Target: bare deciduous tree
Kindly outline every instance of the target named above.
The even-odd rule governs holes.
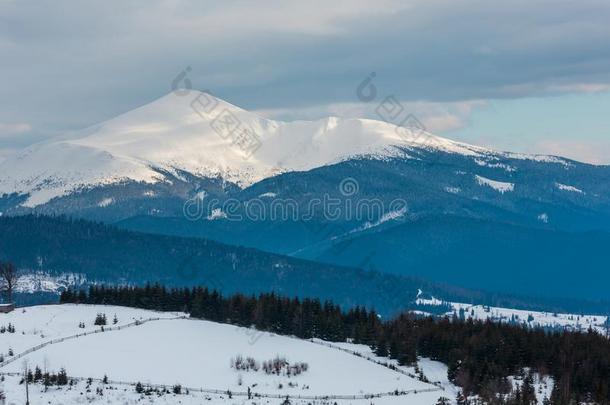
[[[16,266],[12,263],[8,262],[0,262],[0,289],[6,292],[8,300],[8,302],[12,302],[13,290],[16,284],[18,278],[18,274]]]

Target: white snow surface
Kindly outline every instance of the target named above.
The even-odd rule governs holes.
[[[30,404],[72,405],[79,404],[97,404],[138,405],[142,404],[181,405],[280,405],[285,400],[274,398],[251,398],[234,396],[230,399],[227,394],[207,394],[193,391],[176,395],[172,393],[164,394],[136,394],[134,385],[116,384],[117,383],[104,384],[99,381],[94,381],[89,387],[85,381],[77,381],[73,387],[69,388],[50,387],[46,389],[42,384],[33,384],[29,386]],[[435,393],[420,393],[411,397],[385,397],[372,399],[342,400],[310,400],[290,398],[291,405],[409,405],[435,404],[439,396]],[[4,385],[5,393],[8,399],[7,405],[23,405],[25,401],[24,385],[19,383],[20,377],[7,376]],[[99,388],[101,391],[101,395],[96,392]],[[167,387],[171,392],[172,387]],[[0,389],[4,384],[0,383]]]
[[[226,219],[227,217],[226,213],[225,213],[219,208],[214,208],[211,213],[207,218],[209,220],[215,220],[222,219]]]
[[[84,274],[66,273],[58,275],[52,275],[46,272],[40,271],[31,271],[33,272],[25,273],[19,277],[15,287],[15,291],[21,293],[48,292],[57,294],[61,291],[70,287],[79,286],[87,282],[87,278]]]
[[[565,191],[574,192],[582,194],[583,192],[582,190],[576,187],[559,183],[555,183],[555,186],[560,190]]]
[[[129,384],[139,381],[145,384],[181,385],[192,388],[228,390],[244,393],[250,387],[255,393],[277,395],[356,395],[404,390],[420,390],[433,389],[433,392],[417,392],[402,396],[393,396],[364,400],[337,400],[337,404],[408,404],[435,403],[440,396],[452,397],[451,393],[441,390],[436,386],[395,371],[366,359],[332,347],[300,339],[255,331],[251,329],[199,320],[183,319],[167,319],[183,315],[178,313],[163,313],[119,307],[83,305],[52,305],[19,309],[9,314],[0,314],[0,324],[13,324],[17,332],[0,334],[0,351],[8,358],[8,347],[12,348],[15,354],[53,338],[64,337],[97,329],[92,324],[97,313],[106,313],[110,328],[115,313],[121,326],[136,319],[166,318],[119,330],[97,333],[49,345],[3,367],[0,372],[20,372],[24,358],[32,368],[37,365],[55,372],[64,366],[70,377],[101,378],[105,375],[114,382],[106,386],[96,381],[91,392],[86,392],[85,382],[79,382],[73,389],[52,387],[47,393],[35,383],[30,389],[37,403],[57,403],[72,404],[88,402],[133,404],[142,401]],[[271,359],[277,355],[284,356],[291,362],[307,362],[310,368],[301,375],[292,377],[268,375],[261,371],[238,372],[230,367],[230,359],[239,354],[252,357],[260,362]],[[279,399],[258,398],[248,401],[244,397],[230,399],[225,395],[211,395],[193,391],[187,395],[166,394],[162,397],[154,397],[155,403],[270,404],[281,403]],[[17,378],[7,377],[4,388],[8,395],[9,403],[22,403],[23,390]],[[292,404],[325,404],[323,401],[296,401]],[[95,395],[95,387],[103,386],[104,396]],[[86,330],[78,327],[79,322],[85,322]],[[371,350],[364,346],[359,346],[364,350]]]
[[[514,183],[505,182],[489,179],[475,174],[475,178],[478,184],[482,186],[488,186],[502,194],[506,192],[510,192],[514,190]]]
[[[520,324],[525,324],[531,327],[543,327],[556,328],[565,330],[585,332],[590,328],[597,331],[602,334],[606,334],[606,323],[608,318],[606,316],[598,315],[577,314],[522,310],[516,309],[452,302],[445,302],[433,297],[428,299],[418,298],[415,303],[426,305],[432,305],[437,306],[443,304],[449,304],[452,308],[446,315],[458,314],[462,308],[466,319],[471,318],[478,320],[485,320],[489,319],[496,322],[514,322]]]
[[[168,180],[158,169],[179,176],[179,170],[202,176],[219,177],[245,187],[265,178],[289,171],[304,171],[342,161],[354,157],[385,159],[396,156],[409,158],[404,149],[419,147],[467,155],[476,158],[494,155],[506,155],[429,134],[413,135],[390,123],[365,119],[346,119],[331,117],[318,120],[285,122],[266,119],[205,93],[191,91],[187,96],[170,93],[150,103],[109,120],[79,131],[38,143],[16,153],[0,163],[0,193],[30,194],[23,206],[34,207],[57,197],[93,187],[131,181],[154,183]],[[260,147],[249,150],[238,136],[249,130],[247,138],[260,140]],[[235,131],[223,130],[219,124],[227,114],[239,125]]]
[[[106,207],[114,203],[114,199],[112,198],[107,198],[109,197],[102,199],[98,204],[99,207]]]
[[[547,402],[550,398],[554,387],[554,379],[550,376],[541,375],[538,373],[532,373],[533,381],[533,387],[535,392],[537,403],[539,405],[544,405],[546,400]],[[509,376],[508,379],[514,389],[521,388],[523,384],[524,380],[524,376]],[[524,368],[524,374],[526,374],[529,370]]]
[[[481,159],[478,159],[478,158],[474,160],[477,165],[486,167],[495,168],[499,168],[504,170],[509,173],[517,171],[516,170],[516,168],[512,166],[502,163],[494,162],[493,160],[491,161],[492,162]]]
[[[444,392],[442,395],[451,400],[451,403],[454,403],[460,388],[449,381],[447,372],[448,368],[446,364],[424,357],[418,357],[418,366],[427,380],[432,383],[443,388]],[[379,362],[391,365],[407,373],[415,375],[417,373],[414,366],[402,366],[395,360],[387,358],[383,358],[375,355],[371,348],[365,345],[350,343],[327,342],[319,339],[313,339],[313,341],[332,346],[338,347],[344,350],[355,352],[366,358]]]
[[[349,232],[349,233],[353,233],[374,228],[383,224],[387,222],[399,219],[405,216],[408,211],[407,207],[402,207],[398,209],[388,212],[384,214],[377,220],[372,222],[368,221],[361,226]]]
[[[0,326],[6,326],[10,323],[16,327],[16,333],[6,333],[0,334],[0,354],[7,358],[8,349],[12,348],[15,353],[19,353],[29,348],[53,339],[65,337],[99,329],[99,326],[94,326],[94,321],[97,313],[105,313],[110,327],[116,314],[118,325],[125,325],[138,320],[142,320],[153,317],[171,318],[185,314],[166,312],[157,312],[117,306],[104,306],[63,304],[63,305],[46,305],[18,308],[9,314],[0,314]],[[79,322],[85,323],[85,328],[79,328]]]

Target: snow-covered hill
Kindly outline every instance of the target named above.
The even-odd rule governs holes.
[[[570,313],[557,313],[538,311],[523,310],[508,308],[443,301],[433,297],[424,298],[419,294],[416,302],[417,304],[431,306],[449,306],[451,309],[445,313],[449,316],[454,315],[461,319],[490,320],[496,322],[519,324],[534,328],[540,328],[556,330],[586,332],[590,329],[595,331],[600,334],[605,335],[610,331],[610,320],[608,316]]]
[[[30,396],[38,402],[65,403],[81,403],[84,398],[93,403],[135,403],[145,396],[135,393],[135,382],[141,382],[146,385],[181,385],[185,391],[180,395],[164,394],[158,403],[200,403],[207,398],[214,404],[277,404],[288,394],[296,404],[314,403],[363,404],[408,404],[435,403],[440,396],[453,397],[455,389],[446,380],[434,385],[409,376],[415,371],[411,368],[395,370],[375,363],[369,348],[346,343],[336,346],[320,341],[306,341],[224,324],[179,318],[180,314],[161,314],[156,312],[106,306],[60,305],[20,309],[10,314],[0,314],[0,324],[12,324],[16,332],[0,334],[0,351],[8,364],[0,366],[0,372],[8,373],[3,388],[8,396],[8,404],[22,403],[25,387],[19,384],[19,378],[9,373],[21,372],[25,359],[31,368],[38,367],[57,372],[64,366],[70,377],[81,378],[74,386],[44,388],[40,383],[30,386]],[[261,370],[237,371],[230,364],[239,355],[252,358],[259,363],[282,356],[291,363],[307,362],[307,370],[298,375],[268,374]],[[447,373],[442,364],[422,359],[422,369],[441,379]],[[104,332],[92,323],[98,313],[106,314],[109,323]],[[10,361],[31,347],[36,349],[15,361]],[[111,382],[105,385],[100,381],[106,375]],[[87,334],[66,340],[62,339],[76,334]],[[364,397],[370,394],[379,395],[374,400]],[[247,402],[247,390],[254,398]],[[115,313],[118,321],[115,326],[112,321]],[[36,347],[51,340],[53,344]],[[358,352],[364,356],[356,356],[348,351]],[[139,323],[126,326],[135,320]]]
[[[471,156],[486,165],[485,159],[477,159],[494,153],[489,150],[444,139],[420,130],[410,130],[380,121],[331,117],[315,121],[282,122],[265,119],[208,94],[193,91],[185,97],[171,93],[151,103],[81,131],[34,145],[9,158],[0,165],[0,194],[28,196],[21,204],[25,207],[34,207],[77,190],[131,181],[149,183],[171,181],[172,176],[183,177],[185,173],[201,177],[220,177],[241,186],[246,186],[281,172],[304,171],[338,162],[356,156],[368,156],[382,159],[394,156],[408,157],[408,148],[424,148]],[[511,158],[528,158],[546,161],[562,161],[556,158],[510,154]]]
[[[10,324],[16,326],[16,333],[0,333],[0,355],[8,359],[7,353],[11,348],[15,354],[20,353],[31,347],[33,347],[54,339],[59,339],[78,334],[94,331],[100,329],[93,324],[97,314],[102,313],[107,315],[109,325],[120,326],[154,317],[163,318],[174,318],[185,314],[151,311],[125,307],[111,306],[74,305],[67,304],[63,305],[46,305],[21,308],[7,314],[0,314],[0,330]],[[112,325],[116,315],[117,323]]]

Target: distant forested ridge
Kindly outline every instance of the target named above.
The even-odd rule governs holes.
[[[118,229],[114,226],[77,219],[31,215],[18,217],[0,217],[0,259],[14,262],[20,269],[43,270],[57,275],[67,273],[84,274],[89,281],[120,285],[143,285],[147,283],[159,283],[174,287],[204,285],[227,294],[238,292],[250,294],[266,291],[274,291],[286,295],[318,297],[322,299],[332,298],[338,304],[348,307],[360,305],[377,308],[381,313],[388,314],[413,305],[419,288],[429,289],[425,281],[414,278],[389,275],[353,268],[324,264],[201,239],[148,234]]]
[[[91,287],[88,292],[68,291],[61,295],[61,303],[78,303],[120,305],[166,311],[186,311],[193,317],[248,327],[253,326],[260,330],[306,338],[319,338],[331,341],[344,341],[349,338],[356,343],[369,345],[378,356],[394,358],[402,365],[415,364],[418,355],[441,361],[449,366],[449,378],[463,389],[466,395],[476,394],[495,403],[520,404],[535,404],[535,396],[527,377],[521,390],[513,391],[507,377],[522,374],[525,369],[554,377],[555,385],[550,399],[552,404],[592,403],[610,403],[610,340],[592,331],[587,333],[565,332],[549,332],[506,324],[446,318],[417,317],[409,313],[404,313],[389,321],[382,321],[374,311],[359,307],[343,310],[331,301],[322,302],[318,299],[282,297],[272,293],[253,296],[238,294],[226,297],[218,292],[199,287],[171,289],[157,285],[141,287]],[[504,401],[498,400],[497,393],[508,395]]]
[[[111,225],[71,218],[27,215],[16,217],[0,217],[0,260],[13,262],[22,270],[41,270],[55,274],[83,274],[89,281],[120,285],[142,285],[156,282],[172,287],[205,285],[228,294],[239,292],[247,294],[272,291],[285,295],[330,299],[344,307],[360,305],[375,309],[384,316],[391,315],[402,309],[421,309],[427,311],[447,311],[445,307],[419,307],[413,303],[419,289],[448,301],[483,304],[503,307],[557,312],[608,313],[610,308],[609,302],[576,300],[544,299],[477,291],[428,281],[415,277],[401,276],[366,270],[366,263],[352,268],[283,256],[254,249],[228,245],[206,239],[150,234],[119,229]]]

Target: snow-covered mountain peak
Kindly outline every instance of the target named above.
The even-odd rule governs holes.
[[[0,193],[30,194],[24,206],[35,206],[78,189],[130,180],[153,183],[163,180],[160,170],[174,173],[184,171],[200,176],[220,177],[244,187],[282,172],[307,170],[335,163],[356,156],[367,156],[384,159],[395,156],[407,156],[409,148],[428,148],[469,155],[482,155],[492,151],[438,137],[421,130],[409,130],[385,122],[365,119],[346,119],[330,117],[314,121],[283,122],[266,119],[206,93],[191,91],[185,94],[170,93],[150,103],[106,121],[69,135],[52,139],[32,146],[0,163]]]

